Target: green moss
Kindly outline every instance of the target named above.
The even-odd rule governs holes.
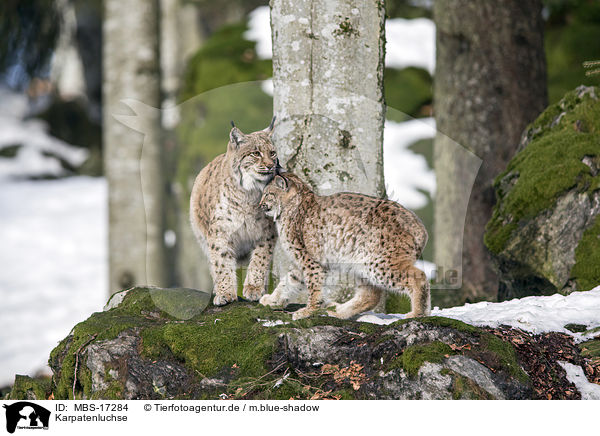
[[[7,398],[10,400],[45,400],[50,396],[52,389],[50,377],[40,377],[32,378],[28,376],[20,375],[16,375],[14,384]]]
[[[405,348],[400,356],[393,360],[390,364],[390,368],[400,367],[405,370],[408,375],[414,377],[417,375],[420,368],[424,362],[441,363],[447,355],[455,354],[454,353],[449,345],[439,341],[435,341],[431,343],[423,345],[414,345]]]
[[[375,324],[363,322],[361,322],[359,326],[359,331],[360,331],[367,334],[372,334],[379,330],[378,326]]]
[[[56,399],[73,399],[73,386],[76,360],[79,352],[79,364],[77,374],[76,392],[83,393],[88,399],[91,391],[91,375],[86,366],[81,364],[81,355],[86,345],[92,341],[109,340],[116,338],[121,332],[134,328],[144,328],[155,325],[158,321],[164,323],[175,319],[173,316],[157,308],[151,294],[151,290],[143,288],[129,290],[119,306],[108,311],[94,313],[86,320],[76,325],[69,336],[62,341],[50,354],[49,363],[51,367],[58,368],[58,362],[62,360],[60,368],[60,376],[54,379],[55,388],[54,393]]]
[[[435,316],[426,317],[418,318],[418,321],[422,323],[427,324],[438,327],[444,327],[453,329],[462,332],[470,334],[481,334],[482,330],[478,328],[455,319]],[[406,320],[400,321],[404,323],[411,321],[411,318]]]
[[[600,283],[600,214],[591,226],[584,232],[580,241],[575,251],[575,260],[576,262],[571,271],[571,276],[575,279],[579,289],[585,290],[589,290],[596,286]]]
[[[566,325],[565,324],[564,328],[572,332],[584,332],[587,330],[587,326],[583,324],[579,324],[571,323]]]
[[[531,218],[554,205],[558,197],[568,190],[575,189],[579,192],[591,194],[600,187],[600,174],[593,175],[592,170],[581,161],[585,156],[596,157],[600,156],[600,122],[600,102],[587,95],[579,97],[577,91],[571,91],[559,103],[551,106],[528,128],[528,135],[531,139],[530,143],[511,160],[507,168],[496,180],[494,184],[498,200],[491,219],[487,226],[484,241],[489,250],[497,254],[502,252],[514,231],[518,229],[520,222]],[[588,284],[600,275],[600,270],[591,266],[598,255],[596,236],[599,230],[595,227],[586,232],[584,245],[578,252],[582,263],[574,270],[580,275],[581,282]],[[504,185],[511,174],[512,187],[508,191]],[[600,88],[594,88],[595,94],[600,97]]]
[[[385,303],[385,313],[400,313],[402,314],[410,312],[411,305],[410,298],[403,294],[388,293]]]
[[[202,314],[195,318],[196,323],[176,324],[168,324],[147,328],[141,332],[142,342],[142,355],[150,359],[173,356],[186,366],[207,377],[215,376],[219,371],[233,367],[238,368],[240,377],[254,377],[267,373],[266,362],[273,352],[277,337],[255,321],[261,312],[273,313],[269,310],[260,310],[257,305],[253,307],[235,302],[229,309],[225,318],[219,319],[219,313]]]
[[[510,374],[522,382],[527,383],[529,378],[518,363],[516,352],[512,344],[503,341],[492,334],[485,331],[479,328],[454,319],[441,317],[432,316],[428,317],[418,318],[418,322],[438,327],[444,327],[448,328],[472,335],[479,339],[477,343],[460,352],[469,357],[473,357],[495,370],[503,370]],[[398,326],[415,321],[412,318],[395,322],[390,326]]]
[[[511,343],[503,341],[497,337],[489,333],[483,333],[480,339],[480,345],[474,349],[474,353],[482,353],[485,361],[486,359],[485,353],[492,353],[491,359],[489,359],[488,364],[491,367],[497,364],[497,369],[504,370],[523,383],[528,383],[530,379],[528,375],[522,369],[518,362],[515,350]]]
[[[482,388],[475,382],[469,378],[463,376],[452,371],[448,371],[453,377],[452,395],[454,400],[468,399],[469,400],[475,399],[480,400],[491,400],[495,398],[492,395]]]
[[[594,339],[578,344],[581,351],[581,355],[584,357],[593,358],[600,358],[600,339]]]
[[[335,30],[333,32],[334,35],[341,36],[359,36],[360,32],[354,27],[352,23],[348,17],[346,17],[341,23],[340,21],[339,27]]]
[[[16,157],[17,154],[22,145],[18,144],[14,145],[4,146],[0,149],[0,158],[12,158]]]

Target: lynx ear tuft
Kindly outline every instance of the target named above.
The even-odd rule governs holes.
[[[265,132],[272,136],[274,126],[276,118],[274,115],[269,126],[262,131]]]
[[[235,126],[232,121],[233,128],[231,129],[230,134],[230,141],[235,147],[236,148],[244,141],[245,137],[245,135],[236,127]]]
[[[288,189],[288,182],[286,178],[281,175],[276,175],[274,179],[274,182],[276,186],[280,189],[287,191]]]

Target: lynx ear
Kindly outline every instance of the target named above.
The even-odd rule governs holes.
[[[230,132],[230,143],[234,145],[235,148],[238,148],[240,144],[244,141],[245,137],[245,136],[235,125],[233,121],[231,121],[232,128]]]
[[[287,191],[288,189],[288,182],[284,177],[280,175],[276,175],[274,178],[274,182],[277,188]]]
[[[274,124],[275,124],[276,116],[273,116],[273,117],[269,126],[262,131],[265,132],[269,134],[269,136],[272,136],[273,132]]]

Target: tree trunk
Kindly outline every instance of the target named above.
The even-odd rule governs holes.
[[[434,90],[436,123],[439,133],[435,142],[435,164],[437,184],[434,224],[434,260],[444,271],[455,270],[462,285],[461,291],[440,293],[439,305],[449,305],[484,299],[493,300],[497,297],[498,279],[492,267],[491,257],[483,243],[484,228],[490,218],[495,199],[492,187],[493,179],[504,169],[516,150],[522,131],[547,105],[546,70],[543,41],[542,1],[500,0],[477,2],[466,0],[437,0],[433,9],[437,27],[437,57]],[[483,160],[471,190],[474,175],[471,170],[478,166],[468,162],[473,157],[463,153],[455,153],[450,145],[453,140]]]
[[[106,0],[103,28],[103,128],[105,171],[109,187],[109,287],[110,293],[137,284],[165,285],[164,226],[163,222],[164,188],[162,165],[160,111],[148,111],[148,116],[138,118],[140,129],[145,135],[131,129],[115,119],[115,115],[126,112],[120,100],[132,99],[154,108],[160,108],[159,40],[158,23],[159,15],[158,0]]]
[[[366,2],[354,2],[347,0],[311,0],[300,2],[292,0],[271,0],[271,18],[273,37],[274,112],[278,119],[274,138],[281,164],[288,170],[300,176],[320,194],[329,194],[342,191],[353,191],[383,197],[385,193],[383,176],[382,145],[385,108],[383,99],[384,37],[385,12],[382,0],[370,0]],[[280,278],[284,268],[275,266]]]

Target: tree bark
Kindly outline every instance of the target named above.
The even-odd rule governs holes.
[[[312,0],[301,2],[290,0],[272,0],[274,109],[278,122],[274,139],[282,164],[305,179],[320,195],[347,190],[384,197],[385,193],[382,167],[382,144],[385,109],[383,98],[384,25],[385,13],[382,0],[372,0],[359,4],[346,0]]]
[[[273,34],[273,60],[274,112],[278,120],[273,139],[282,165],[304,179],[320,195],[343,191],[351,191],[383,197],[385,193],[383,175],[382,146],[385,111],[383,88],[385,10],[382,0],[371,0],[364,2],[354,2],[347,0],[271,0],[271,22]],[[276,263],[275,270],[281,278],[286,267]]]
[[[160,110],[149,111],[145,117],[138,117],[139,131],[135,131],[115,119],[116,115],[125,111],[121,99],[129,99],[141,102],[153,108],[160,108],[159,25],[158,0],[106,0],[103,27],[103,130],[105,170],[109,188],[109,289],[111,293],[137,284],[164,285],[166,275],[164,249],[164,226],[163,221],[164,189],[162,162],[160,116]]]
[[[498,279],[492,266],[491,257],[483,243],[483,235],[495,201],[492,185],[494,178],[504,169],[516,150],[522,131],[547,105],[546,68],[543,41],[542,5],[540,0],[497,0],[482,2],[463,0],[437,0],[434,7],[437,30],[437,57],[434,90],[436,123],[439,133],[435,142],[435,164],[437,183],[434,223],[434,259],[439,268],[458,271],[462,287],[459,292],[445,292],[438,303],[442,305],[460,304],[465,301],[492,300],[497,297]],[[471,190],[473,176],[465,160],[465,154],[454,153],[449,145],[452,139],[483,161]]]

